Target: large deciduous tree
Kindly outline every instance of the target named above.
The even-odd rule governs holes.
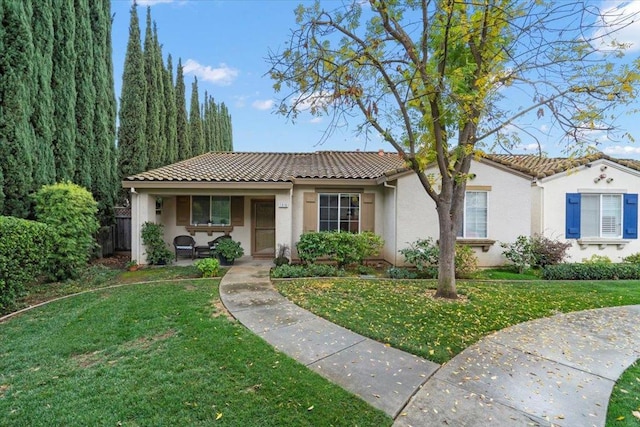
[[[438,297],[457,298],[454,259],[457,225],[461,222],[465,190],[472,158],[495,144],[508,144],[508,133],[527,116],[547,117],[566,139],[567,147],[584,147],[590,130],[613,131],[613,108],[627,104],[635,97],[639,63],[625,65],[614,60],[626,46],[608,37],[630,17],[616,16],[580,0],[559,2],[499,0],[414,0],[408,1],[372,0],[366,4],[356,1],[327,12],[318,1],[312,7],[299,6],[296,12],[298,24],[286,49],[270,54],[271,72],[275,89],[290,88],[281,101],[278,111],[295,119],[302,109],[320,115],[331,113],[332,120],[329,131],[358,112],[362,120],[357,130],[375,129],[397,151],[416,174],[429,197],[435,202],[439,226]],[[425,167],[433,167],[438,173],[425,175]],[[505,98],[518,94],[519,103]]]

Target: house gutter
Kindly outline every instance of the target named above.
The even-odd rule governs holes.
[[[384,182],[384,187],[393,189],[394,193],[394,214],[393,218],[394,224],[394,231],[393,254],[393,262],[394,268],[397,264],[397,242],[398,238],[397,233],[397,221],[398,223],[397,214],[397,185],[392,185],[385,181]]]

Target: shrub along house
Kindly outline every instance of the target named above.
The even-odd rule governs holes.
[[[434,204],[423,189],[414,173],[407,169],[396,153],[373,152],[253,153],[210,153],[126,178],[122,185],[131,191],[132,225],[132,258],[143,262],[145,250],[140,237],[140,228],[147,220],[165,225],[165,240],[169,245],[175,236],[188,234],[194,237],[198,246],[226,233],[243,245],[246,256],[273,258],[279,244],[289,245],[295,258],[295,244],[304,231],[340,230],[352,232],[373,231],[386,241],[380,257],[393,265],[402,265],[403,257],[397,252],[418,239],[438,236],[438,224]],[[637,238],[637,194],[640,189],[640,173],[636,163],[616,160],[600,154],[582,159],[546,159],[535,156],[511,156],[487,155],[472,162],[471,171],[473,175],[467,186],[463,222],[459,228],[458,240],[473,247],[482,266],[500,265],[505,262],[499,242],[514,242],[519,235],[542,233],[552,238],[569,239],[574,243],[569,253],[575,262],[596,252],[614,259],[640,251]]]

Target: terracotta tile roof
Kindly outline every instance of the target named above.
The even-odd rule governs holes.
[[[132,176],[127,177],[125,181],[173,181],[202,182],[283,182],[290,181],[294,178],[322,178],[375,179],[392,172],[405,170],[404,161],[395,153],[322,151],[313,153],[211,152],[186,160]]]
[[[564,172],[576,167],[581,166],[596,160],[605,159],[632,169],[640,171],[640,161],[636,160],[615,159],[603,153],[598,152],[578,158],[555,158],[543,157],[536,155],[518,155],[496,154],[485,154],[484,158],[512,169],[526,174],[538,179],[551,176],[558,173]]]

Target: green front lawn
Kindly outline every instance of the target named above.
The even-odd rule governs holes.
[[[556,313],[619,305],[640,304],[640,285],[639,281],[557,282],[534,280],[513,282],[459,281],[457,290],[464,298],[458,301],[434,300],[431,296],[436,286],[435,281],[424,281],[361,280],[352,278],[333,279],[301,279],[277,282],[275,287],[293,302],[315,313],[351,330],[438,363],[444,363],[467,347],[494,331],[528,320],[550,316]]]
[[[636,363],[629,367],[618,380],[613,391],[608,409],[607,418],[607,426],[636,427],[640,424],[640,361],[636,361]]]
[[[85,426],[89,425],[124,426],[188,425],[271,426],[391,425],[392,419],[277,351],[239,324],[225,317],[218,298],[218,280],[170,280],[161,283],[132,285],[93,292],[54,302],[11,319],[0,324],[0,425],[25,426]],[[172,274],[170,269],[151,269],[141,274],[145,279]],[[140,276],[124,274],[124,282]]]

